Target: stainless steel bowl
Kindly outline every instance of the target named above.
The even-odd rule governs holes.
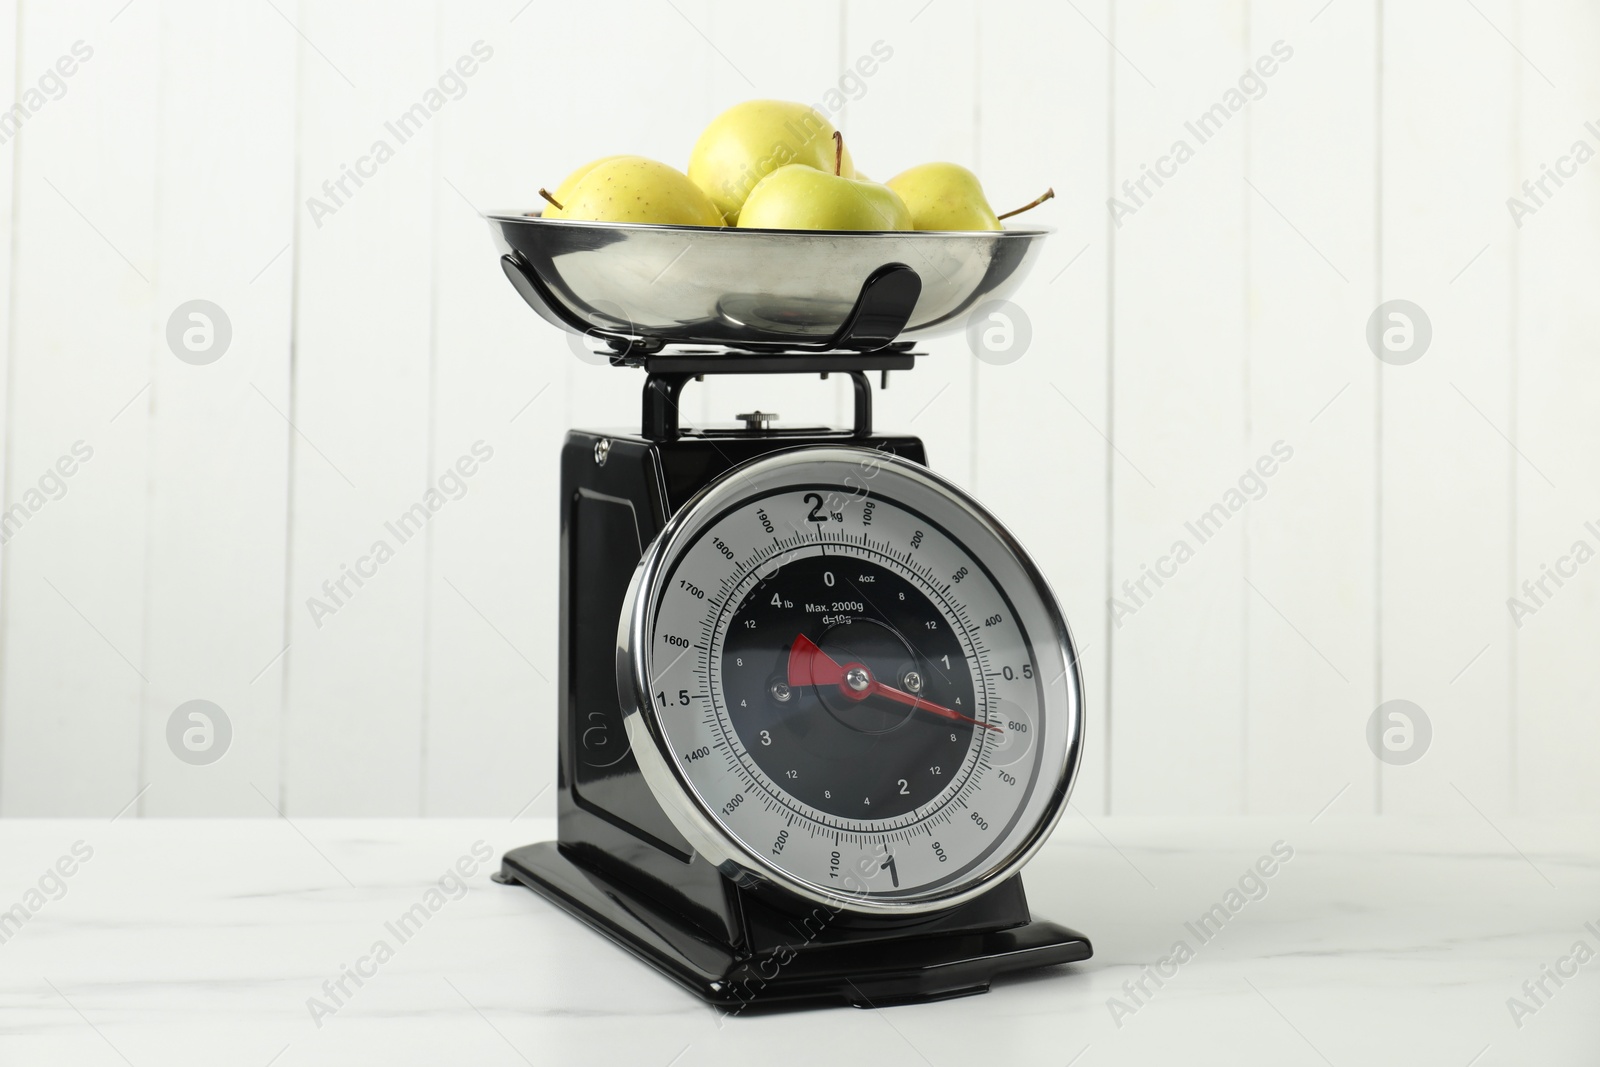
[[[571,315],[599,330],[670,344],[773,345],[825,342],[843,326],[869,277],[889,263],[907,264],[921,277],[921,292],[901,337],[910,339],[960,330],[967,312],[986,300],[1004,298],[1013,292],[1035,259],[1049,228],[990,232],[882,232],[800,231],[603,223],[548,219],[510,212],[488,215],[501,255],[513,254],[543,282],[546,292]]]

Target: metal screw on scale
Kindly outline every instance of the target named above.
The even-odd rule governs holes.
[[[601,438],[595,442],[594,449],[594,460],[597,466],[604,466],[608,459],[611,443],[608,438]]]
[[[745,430],[764,432],[770,428],[770,423],[776,420],[779,416],[775,413],[768,413],[757,410],[753,412],[740,414],[735,417],[743,421]]]

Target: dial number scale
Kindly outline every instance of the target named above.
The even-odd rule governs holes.
[[[741,866],[815,898],[862,910],[950,903],[1032,852],[1058,814],[1076,763],[1079,731],[1076,676],[1064,627],[1011,544],[994,536],[975,503],[918,466],[853,449],[829,449],[835,457],[770,459],[725,478],[696,520],[668,534],[642,617],[631,626],[649,693],[629,723],[636,749],[652,745],[689,799],[697,842],[710,835]]]

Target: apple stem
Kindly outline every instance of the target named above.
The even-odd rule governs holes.
[[[1055,197],[1053,187],[1047,189],[1044,193],[1026,205],[996,216],[1001,220],[1026,212]]]
[[[559,210],[565,210],[564,205],[557,201],[547,189],[541,187],[538,191],[538,195]]]
[[[835,176],[841,176],[842,166],[842,158],[844,145],[842,132],[836,131],[833,136],[836,146]]]

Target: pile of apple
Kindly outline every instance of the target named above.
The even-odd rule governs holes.
[[[624,223],[804,230],[925,231],[1002,230],[1001,220],[1036,206],[1054,196],[1053,189],[1022,208],[996,216],[975,174],[958,164],[938,162],[915,166],[884,183],[873,182],[856,169],[842,137],[820,113],[807,105],[758,99],[736,105],[717,117],[702,133],[692,151],[687,174],[656,161],[632,155],[608,156],[576,169],[553,192],[538,190],[547,203],[542,218]]]

